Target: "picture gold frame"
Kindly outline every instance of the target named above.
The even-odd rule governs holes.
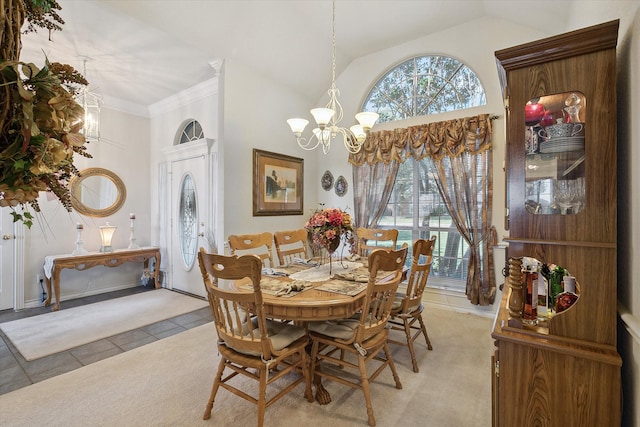
[[[253,216],[303,215],[303,193],[304,159],[257,149],[253,149]]]

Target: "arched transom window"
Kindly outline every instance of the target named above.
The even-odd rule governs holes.
[[[198,121],[194,120],[191,120],[185,124],[182,131],[180,135],[179,144],[181,144],[200,139],[204,138],[204,133],[202,127]]]
[[[476,74],[466,65],[454,58],[443,56],[423,56],[412,58],[396,66],[383,76],[373,87],[366,99],[362,110],[380,113],[379,123],[405,119],[411,117],[434,114],[478,106],[486,104],[485,92]]]

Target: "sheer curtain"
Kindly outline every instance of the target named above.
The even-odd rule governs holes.
[[[364,171],[375,165],[396,163],[395,171],[389,171],[395,180],[399,163],[410,157],[420,160],[427,158],[437,171],[436,184],[457,228],[470,247],[466,294],[471,303],[478,305],[491,305],[495,298],[495,280],[492,247],[496,244],[495,230],[492,226],[492,149],[490,116],[485,114],[477,116],[432,123],[405,128],[371,133],[361,151],[350,155],[349,160],[354,167],[354,188],[360,175],[368,180],[356,194],[356,218],[368,218],[361,210],[369,206],[359,206],[359,200],[377,199],[370,187],[377,187],[369,183],[375,179],[382,180],[379,175],[368,174]],[[370,216],[378,221],[388,201],[392,184],[385,199],[376,200],[378,217]],[[389,176],[384,176],[385,186],[390,180]]]
[[[385,210],[394,186],[399,166],[399,162],[394,160],[387,163],[363,164],[362,166],[353,168],[354,197],[354,216],[356,227],[375,228],[383,214]]]

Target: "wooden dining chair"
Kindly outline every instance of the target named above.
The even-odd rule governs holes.
[[[311,322],[308,325],[309,334],[313,344],[311,352],[311,371],[322,378],[327,378],[356,389],[362,390],[364,394],[369,426],[375,426],[375,421],[370,392],[370,384],[388,365],[393,376],[397,390],[402,388],[387,342],[388,333],[387,324],[395,294],[402,277],[402,271],[408,250],[406,246],[397,250],[375,249],[368,257],[369,280],[362,309],[359,314],[350,318],[333,321]],[[316,369],[316,365],[325,362],[337,365],[341,368],[330,371],[323,369]],[[373,360],[380,363],[372,375],[367,372],[367,363]],[[359,373],[356,380],[344,373],[343,368],[353,369]],[[390,272],[382,279],[377,279],[379,272]],[[378,355],[383,350],[385,358]],[[335,355],[340,352],[340,356]]]
[[[358,254],[363,257],[367,257],[372,250],[383,247],[394,249],[396,248],[398,236],[398,229],[377,229],[360,227],[356,230]]]
[[[285,231],[278,231],[274,232],[274,242],[278,259],[280,265],[287,265],[293,263],[294,258],[308,259],[307,239],[308,235],[307,231],[304,229]]]
[[[397,293],[393,304],[389,321],[392,330],[403,331],[405,336],[403,342],[394,338],[392,333],[387,341],[391,343],[407,346],[410,353],[414,372],[420,372],[415,354],[414,342],[421,334],[425,338],[428,350],[433,350],[422,314],[424,307],[422,301],[422,297],[430,271],[436,236],[428,240],[418,239],[413,243],[412,254],[412,264],[409,278],[408,278],[406,291]],[[416,321],[420,325],[415,325]]]
[[[264,315],[262,295],[260,286],[262,263],[257,255],[229,256],[207,253],[202,247],[198,254],[199,263],[218,338],[217,348],[220,355],[220,361],[203,418],[206,420],[210,418],[217,390],[221,387],[242,398],[257,405],[258,427],[263,426],[266,408],[294,389],[299,383],[305,383],[304,395],[309,402],[313,402],[307,353],[305,348],[310,341],[303,327],[267,320]],[[218,287],[218,280],[237,280],[249,278],[254,292],[242,292]],[[257,393],[250,394],[249,390],[231,381],[237,374],[258,382]],[[279,384],[278,393],[267,399],[267,386],[282,379],[286,380],[287,384]],[[229,370],[225,376],[225,369]]]
[[[237,235],[231,235],[228,237],[228,241],[232,256],[233,255],[237,255],[254,254],[260,257],[261,260],[264,267],[274,267],[272,251],[273,243],[273,234],[268,232],[262,232],[264,233]]]

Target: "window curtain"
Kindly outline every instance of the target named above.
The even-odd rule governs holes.
[[[380,162],[373,164],[363,164],[362,166],[353,168],[354,197],[354,219],[357,227],[376,228],[379,221],[383,215],[393,189],[400,163],[394,160],[387,163]]]
[[[491,225],[492,193],[492,137],[490,116],[485,114],[476,116],[426,124],[388,131],[372,132],[368,137],[361,151],[349,156],[349,161],[354,167],[354,184],[361,168],[382,163],[403,162],[408,156],[418,160],[427,159],[432,162],[437,171],[436,184],[457,228],[470,247],[466,294],[471,303],[477,305],[491,305],[495,298],[495,279],[492,248],[496,243],[496,231]],[[385,207],[389,197],[384,202]]]

